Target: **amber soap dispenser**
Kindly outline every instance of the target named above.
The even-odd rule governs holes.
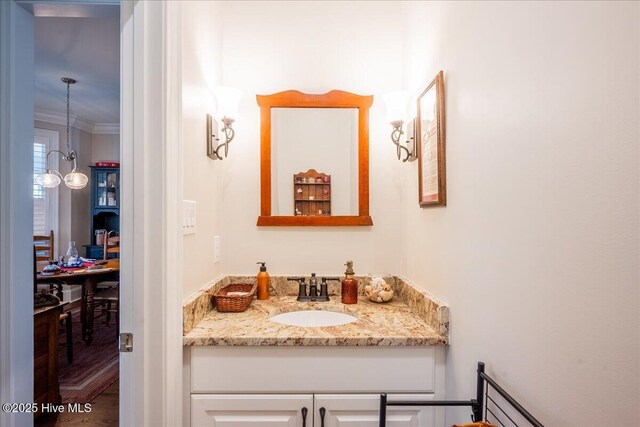
[[[347,268],[345,272],[345,277],[342,282],[341,293],[341,300],[343,304],[356,304],[357,300],[358,286],[357,281],[354,277],[355,273],[353,269],[353,261],[350,260],[345,264]]]
[[[257,296],[258,300],[265,300],[269,299],[269,284],[270,280],[269,278],[269,274],[267,273],[266,262],[259,262],[256,264],[260,264],[260,271],[257,276]]]

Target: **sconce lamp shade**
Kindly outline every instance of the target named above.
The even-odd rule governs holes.
[[[57,172],[52,172],[51,170],[47,170],[46,172],[37,176],[36,180],[37,184],[38,184],[45,188],[54,188],[58,186],[61,182],[61,178]]]
[[[213,92],[217,102],[217,119],[227,118],[236,119],[238,118],[238,110],[239,102],[242,96],[242,92],[237,89],[229,87],[215,87]]]
[[[410,92],[402,90],[397,90],[383,94],[382,97],[386,105],[387,111],[387,121],[392,122],[399,121],[406,122],[409,115],[408,110],[408,104],[410,97]]]
[[[65,185],[71,189],[82,189],[87,185],[88,181],[88,177],[84,174],[78,172],[74,169],[71,173],[68,174],[64,177]]]

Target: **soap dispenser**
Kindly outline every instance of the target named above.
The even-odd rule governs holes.
[[[265,300],[269,299],[269,281],[270,283],[269,275],[266,268],[266,262],[257,262],[257,264],[260,264],[260,271],[257,276],[257,296],[258,300]]]
[[[349,260],[345,264],[347,268],[345,272],[345,277],[342,282],[341,293],[341,300],[343,304],[357,304],[358,285],[357,281],[354,277],[355,273],[353,269],[353,261]]]

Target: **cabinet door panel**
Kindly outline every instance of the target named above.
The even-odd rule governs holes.
[[[322,427],[321,418],[319,412],[320,408],[325,408],[324,427],[379,427],[379,394],[341,394],[325,395],[315,395],[315,408],[314,427]],[[435,427],[434,407],[387,407],[387,427]],[[389,395],[389,400],[433,400],[434,394],[394,395]]]
[[[312,426],[313,408],[313,395],[191,395],[191,425],[199,427],[260,427],[264,426],[273,427],[301,427],[303,422],[301,409],[305,407],[309,410],[306,418],[307,426]]]

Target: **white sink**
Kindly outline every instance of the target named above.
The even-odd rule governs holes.
[[[354,322],[358,319],[356,317],[348,314],[338,312],[315,310],[307,310],[303,311],[297,311],[280,314],[271,317],[270,320],[278,323],[292,326],[307,327],[319,327],[338,326]]]

